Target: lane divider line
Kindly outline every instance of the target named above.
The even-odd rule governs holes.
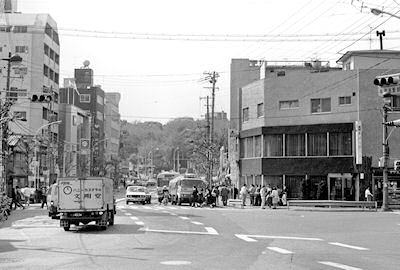
[[[199,225],[205,225],[203,223],[195,221],[191,221],[192,224]]]
[[[274,239],[293,240],[313,241],[323,241],[323,239],[317,238],[296,237],[282,236],[264,235],[249,235],[239,234],[235,234],[236,238],[237,236],[238,238],[248,242],[255,242],[259,241],[252,238]]]
[[[134,216],[129,217],[133,220],[138,220],[138,218]]]
[[[136,221],[135,224],[138,225],[143,226],[144,224],[144,222],[140,221]]]
[[[361,251],[368,250],[370,249],[368,248],[366,248],[357,246],[349,245],[341,243],[335,242],[329,242],[329,244],[342,247],[358,250],[363,250]]]
[[[267,247],[269,250],[277,252],[281,254],[293,254],[294,252],[281,248],[277,247]]]
[[[208,228],[210,229],[208,231],[206,227],[207,232],[186,231],[165,230],[160,230],[145,228],[140,228],[139,230],[141,231],[157,233],[181,234],[185,234],[202,235],[219,235],[217,234],[219,233],[215,234],[217,232],[212,228]],[[215,232],[212,232],[213,229]]]
[[[359,268],[338,263],[326,261],[319,261],[318,263],[329,266],[345,270],[361,270],[363,269]]]
[[[205,227],[206,231],[211,235],[219,235],[219,234],[214,228],[210,227]]]
[[[185,220],[189,220],[190,218],[182,216],[179,216],[180,219]]]
[[[127,212],[123,214],[125,214],[125,215],[129,216],[133,215],[131,213]]]

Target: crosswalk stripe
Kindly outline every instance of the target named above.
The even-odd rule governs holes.
[[[180,216],[178,217],[184,220],[189,220],[189,218],[188,217]]]
[[[173,210],[176,210],[178,208],[171,206],[167,206],[166,208]]]
[[[151,210],[152,208],[153,207],[147,206],[142,206],[143,209]]]
[[[333,267],[345,270],[363,270],[360,268],[355,267],[342,264],[333,262],[325,261],[319,261],[318,263]]]
[[[336,242],[329,242],[329,244],[342,247],[358,250],[370,250],[367,248],[361,247],[350,245],[345,244]]]
[[[270,250],[283,254],[293,254],[293,252],[282,248],[276,247],[266,247]]]
[[[199,225],[205,225],[203,223],[195,221],[191,221],[192,224]]]

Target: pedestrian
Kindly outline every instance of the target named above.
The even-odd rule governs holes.
[[[179,183],[177,190],[177,199],[176,204],[181,205],[182,193],[182,187]]]
[[[16,207],[20,207],[24,209],[26,208],[21,204],[20,200],[21,198],[21,194],[20,190],[18,186],[16,186],[16,187],[12,189],[12,199],[10,207],[12,210],[13,203],[14,205],[14,209],[18,208]]]
[[[250,188],[248,190],[249,195],[250,199],[250,205],[253,206],[254,206],[255,200],[255,188],[254,184],[251,184]]]
[[[242,200],[242,206],[246,206],[247,193],[248,193],[247,187],[246,184],[243,184],[243,185],[240,191],[240,195]]]
[[[221,190],[220,192],[223,205],[223,206],[227,206],[227,202],[229,194],[229,189],[224,185],[222,185]]]
[[[45,203],[46,204],[46,208],[48,208],[47,199],[47,189],[44,185],[40,191],[39,195],[41,195],[41,199],[42,205],[41,203],[41,208],[44,208]]]
[[[213,190],[215,195],[215,206],[218,206],[219,205],[219,201],[217,200],[219,200],[219,196],[220,192],[219,191],[219,187],[217,186],[215,186]],[[212,195],[214,196],[213,193]]]
[[[235,186],[234,185],[233,191],[234,199],[236,199],[238,195],[238,191],[239,192],[237,187]]]
[[[270,185],[271,184],[268,184],[266,190],[266,202],[268,207],[271,208],[272,204],[272,189]]]
[[[198,201],[197,201],[201,208],[203,206],[204,198],[204,189],[202,188],[201,187],[198,193]]]
[[[260,206],[261,204],[261,194],[260,196],[261,186],[259,185],[256,186],[255,197],[255,206]]]
[[[197,186],[194,186],[192,191],[191,202],[191,207],[197,207],[198,201],[197,203],[198,199],[198,191],[196,187]]]
[[[283,206],[287,206],[287,194],[284,190],[283,192],[282,197],[281,199],[282,203]]]
[[[275,210],[277,206],[279,201],[279,194],[277,188],[274,186],[272,189],[271,195],[272,199],[273,210],[274,208]]]
[[[369,187],[367,187],[367,189],[365,191],[365,200],[368,201],[372,201],[373,197],[373,194],[371,192]]]
[[[24,189],[20,191],[22,192],[25,203],[25,206],[29,207],[30,205],[30,199],[32,192],[32,191],[28,186],[27,184]]]
[[[265,209],[266,199],[266,188],[264,184],[260,190],[261,204],[261,209]]]

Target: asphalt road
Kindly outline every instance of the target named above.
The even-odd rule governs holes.
[[[274,210],[218,208],[192,208],[185,206],[161,206],[155,203],[148,205],[127,205],[122,200],[118,205],[118,212],[114,225],[103,231],[94,226],[72,228],[70,232],[65,232],[59,225],[59,221],[48,218],[46,210],[33,206],[29,209],[14,211],[9,220],[0,224],[0,269],[202,269],[343,269],[347,270],[366,269],[399,269],[400,261],[400,212],[387,213],[370,211],[358,212],[316,211],[299,211],[283,209]]]

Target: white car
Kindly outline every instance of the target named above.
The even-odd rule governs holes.
[[[125,198],[126,200],[126,204],[129,204],[129,202],[138,202],[143,204],[150,203],[151,203],[151,196],[146,187],[140,186],[128,186],[126,190],[126,194]]]

